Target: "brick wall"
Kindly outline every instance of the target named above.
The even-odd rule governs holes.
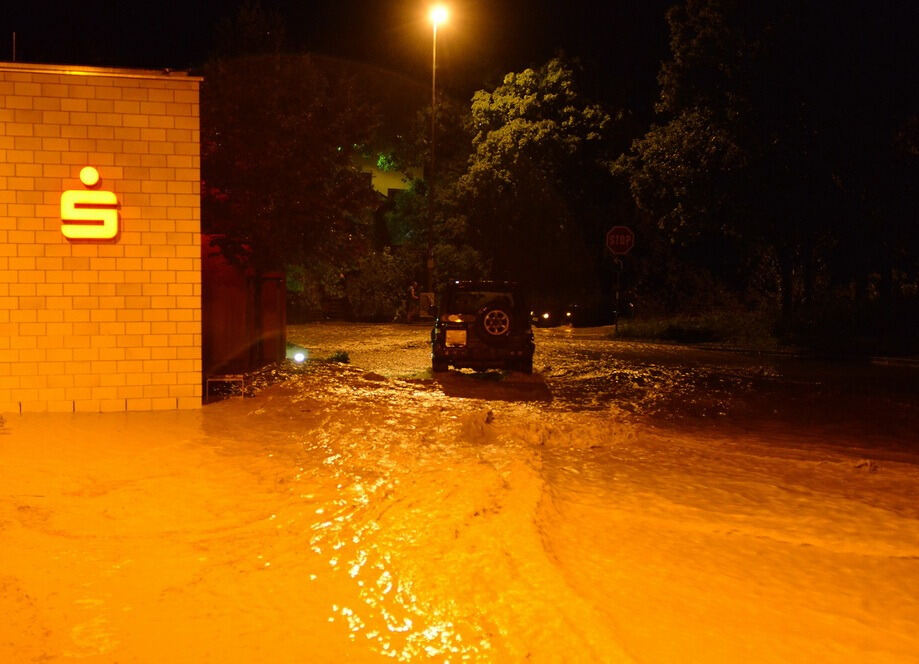
[[[0,63],[0,412],[149,410],[199,407],[201,403],[201,335],[199,79],[176,73]],[[68,240],[61,232],[61,192],[88,188],[79,179],[83,166],[94,166],[102,177],[96,188],[116,193],[119,205],[119,234],[112,240]]]

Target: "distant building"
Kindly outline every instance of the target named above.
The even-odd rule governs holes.
[[[401,170],[391,164],[391,157],[385,152],[356,156],[355,163],[362,172],[368,173],[371,177],[371,185],[375,191],[387,197],[391,197],[394,192],[408,190],[411,185],[412,180],[422,178],[422,168],[412,168]]]

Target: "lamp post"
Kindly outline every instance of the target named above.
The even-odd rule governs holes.
[[[434,266],[433,249],[433,194],[435,173],[436,151],[436,100],[437,34],[438,26],[446,22],[448,15],[448,8],[441,4],[432,6],[429,12],[429,18],[433,28],[432,51],[432,99],[431,122],[431,144],[430,183],[428,190],[429,205],[428,210],[428,222],[426,268],[427,279],[426,288],[429,293],[433,288],[433,270]]]
[[[438,26],[446,22],[448,15],[448,11],[445,5],[435,5],[430,10],[429,16],[433,29],[432,52],[432,109],[431,142],[431,160],[432,180],[433,175],[435,160],[436,128],[436,68],[437,34]]]

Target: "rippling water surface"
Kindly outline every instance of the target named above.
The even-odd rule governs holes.
[[[323,325],[292,329],[291,337],[317,357],[347,349],[351,366],[314,361],[250,399],[230,399],[191,413],[8,417],[0,435],[0,613],[10,617],[0,628],[2,661],[353,662],[404,661],[541,662],[905,662],[919,660],[919,496],[912,382],[865,366],[852,373],[825,366],[815,373],[799,363],[612,342],[597,334],[540,329],[536,375],[458,372],[431,377],[423,327]]]

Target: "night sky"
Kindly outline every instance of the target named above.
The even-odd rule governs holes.
[[[609,0],[605,2],[543,0],[456,0],[450,3],[451,21],[438,34],[439,83],[456,96],[465,97],[478,88],[493,86],[504,73],[543,63],[560,49],[583,60],[598,96],[629,105],[649,104],[656,90],[655,77],[660,60],[667,56],[667,30],[663,13],[674,0]],[[79,2],[47,2],[40,1],[12,3],[0,17],[0,60],[12,60],[12,32],[17,32],[17,61],[183,70],[198,67],[213,53],[216,27],[222,19],[235,15],[239,3],[196,0],[153,2],[86,0]],[[264,0],[262,8],[279,12],[285,26],[287,50],[316,52],[366,62],[425,80],[430,74],[431,28],[425,17],[430,3],[423,0],[344,0],[313,2],[306,0]]]

